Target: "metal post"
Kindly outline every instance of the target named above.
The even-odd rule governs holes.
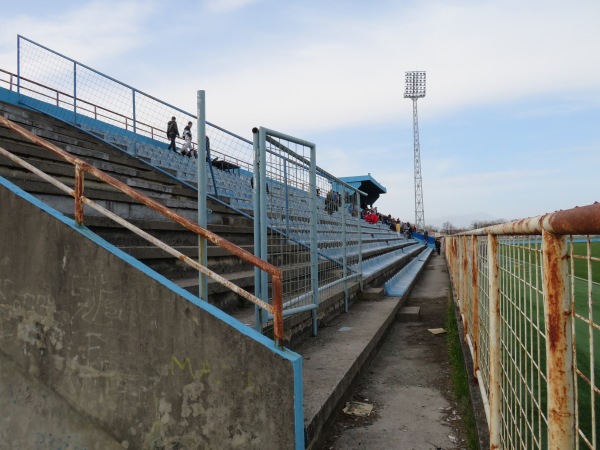
[[[21,57],[21,50],[20,43],[21,39],[20,35],[17,35],[17,92],[19,100],[20,102],[20,85],[21,75],[20,77],[21,69],[21,63],[20,65]]]
[[[254,252],[255,256],[260,257],[261,251],[260,238],[261,240],[260,205],[259,197],[260,173],[259,166],[260,155],[259,132],[258,128],[253,128],[253,143],[254,155],[253,178],[253,202],[254,224]],[[261,271],[258,267],[254,267],[254,295],[259,298],[263,299],[261,287]],[[261,308],[255,304],[255,330],[262,333],[262,325],[263,321]]]
[[[462,317],[463,309],[463,279],[465,275],[462,270],[462,260],[463,250],[462,241],[463,237],[458,235],[456,244],[457,248],[457,258],[456,260],[458,275],[456,282],[457,289],[458,295],[458,300],[457,304],[459,308],[459,316]]]
[[[466,341],[469,332],[468,325],[468,315],[470,312],[468,309],[469,304],[468,303],[469,291],[468,282],[469,278],[468,269],[468,261],[469,255],[467,241],[468,240],[467,236],[461,236],[461,253],[462,273],[463,275],[461,279],[462,283],[461,292],[461,308],[460,312],[463,323],[463,336]]]
[[[479,368],[479,322],[478,299],[479,292],[478,279],[478,236],[471,236],[472,255],[471,259],[472,263],[472,303],[473,301],[472,309],[473,313],[472,324],[472,329],[473,363],[473,371],[476,379]]]
[[[284,181],[285,203],[285,214],[286,228],[285,232],[289,237],[289,189],[287,171],[287,158],[284,157],[283,161],[284,175]]]
[[[202,228],[207,228],[207,210],[206,187],[206,123],[205,100],[205,91],[200,89],[197,93],[197,114],[198,118],[197,125],[197,140],[199,148],[197,175],[198,201],[198,223]],[[208,279],[203,273],[199,273],[199,298],[208,302]],[[199,263],[207,268],[207,242],[205,238],[199,237]]]
[[[358,270],[360,274],[359,277],[359,286],[361,293],[363,290],[362,264],[362,243],[361,222],[361,218],[360,199],[361,195],[356,191],[357,214],[358,234]]]
[[[76,111],[77,97],[77,63],[74,62],[73,65],[74,65],[73,88],[73,113],[74,111],[73,122],[75,124],[77,124],[77,115]],[[58,108],[59,107],[61,106],[57,104]]]
[[[132,113],[133,127],[133,131],[134,137],[135,137],[137,133],[137,129],[136,108],[136,90],[132,88]]]
[[[267,226],[268,220],[267,214],[268,204],[266,188],[267,184],[266,155],[266,129],[262,126],[259,131],[259,171],[260,175],[258,185],[260,221],[260,258],[268,263],[268,230]],[[268,302],[268,274],[261,270],[261,299]],[[266,320],[266,315],[262,314],[262,321]]]
[[[501,396],[501,318],[499,276],[498,247],[498,240],[497,236],[489,234],[488,237],[488,258],[489,280],[489,369],[489,411],[490,449],[500,449],[501,408],[502,401]]]
[[[344,301],[344,312],[348,312],[349,308],[348,303],[348,291],[347,268],[347,249],[348,243],[346,231],[346,218],[347,212],[345,203],[346,189],[342,188],[343,192],[340,194],[341,200],[342,222],[342,231],[343,253],[343,273]]]
[[[83,225],[83,220],[84,204],[82,200],[83,199],[84,179],[84,172],[80,165],[75,165],[75,187],[74,191],[75,203],[75,209],[74,214],[76,223],[79,225]]]
[[[316,146],[311,146],[310,168],[309,179],[309,198],[311,214],[310,239],[311,257],[311,280],[313,296],[313,302],[317,307],[311,311],[313,326],[313,336],[317,336],[317,314],[319,302],[319,277],[318,270],[319,266],[317,254],[318,250],[317,221],[316,186]]]
[[[548,400],[547,407],[548,429],[548,448],[566,449],[575,447],[574,383],[573,378],[572,332],[571,323],[572,317],[570,301],[568,293],[568,265],[567,248],[565,237],[542,230],[544,302],[546,341],[546,372],[548,379]]]

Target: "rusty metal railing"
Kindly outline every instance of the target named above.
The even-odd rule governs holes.
[[[143,194],[78,158],[39,137],[0,115],[0,124],[20,135],[26,140],[49,151],[75,166],[74,190],[38,169],[0,146],[0,154],[30,171],[75,199],[74,214],[76,223],[83,225],[84,216],[83,211],[85,205],[89,206],[184,262],[246,299],[273,314],[273,326],[274,340],[277,346],[283,347],[282,284],[282,270],[266,262],[223,238],[174,212]],[[272,276],[273,295],[272,304],[265,302],[221,276],[116,215],[83,195],[84,191],[84,173],[88,173],[182,226],[190,231],[235,255]]]
[[[597,381],[600,371],[595,362],[600,356],[600,238],[600,203],[480,229],[445,238],[445,249],[455,299],[463,326],[464,335],[472,356],[474,374],[481,390],[490,433],[490,448],[562,449],[597,448],[599,431],[600,389]]]

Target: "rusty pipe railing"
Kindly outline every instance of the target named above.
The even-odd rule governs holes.
[[[529,359],[542,353],[545,360],[531,361],[509,370],[523,370],[518,376],[533,383],[527,387],[533,392],[542,381],[547,385],[544,403],[538,397],[528,400],[539,407],[540,418],[526,425],[532,434],[519,444],[528,448],[574,448],[576,439],[595,449],[596,437],[593,431],[598,425],[593,405],[584,421],[591,423],[591,432],[578,427],[578,401],[575,383],[577,375],[590,384],[594,395],[600,391],[593,381],[588,381],[577,367],[575,359],[578,349],[575,344],[575,318],[582,319],[590,329],[600,329],[600,325],[593,321],[593,311],[588,318],[575,312],[575,271],[568,269],[568,258],[586,259],[588,266],[588,285],[592,284],[592,264],[600,261],[591,251],[590,236],[600,234],[600,202],[592,204],[465,232],[445,238],[445,252],[456,300],[464,325],[465,337],[473,358],[473,368],[484,398],[490,433],[490,448],[501,448],[503,440],[521,439],[514,436],[507,437],[503,429],[510,421],[529,420],[521,417],[507,403],[516,401],[505,396],[516,389],[504,375],[509,369],[501,367],[506,361],[500,355],[523,351]],[[573,236],[587,237],[587,257],[573,255]],[[479,274],[475,272],[478,257],[477,248],[486,248],[487,264],[482,265],[482,279],[487,279],[487,283],[481,284]],[[477,326],[486,319],[479,309],[479,288],[483,293],[483,301],[487,306],[487,330],[483,332]],[[588,286],[586,303],[580,296],[577,304],[588,303],[591,312],[598,293]],[[480,365],[481,358],[487,359],[488,378],[485,388]],[[481,338],[487,341],[487,353],[481,353],[482,346],[476,344]],[[532,349],[528,346],[541,341],[543,349]],[[567,250],[567,238],[571,235],[571,254]],[[539,373],[528,373],[539,362]],[[540,432],[545,420],[547,431],[543,437]],[[593,345],[589,345],[592,350],[588,357],[593,361]],[[531,312],[535,306],[540,308],[540,313]],[[530,327],[529,331],[521,335],[524,327]],[[468,329],[467,321],[473,324],[473,329]],[[534,240],[527,236],[542,236]],[[502,245],[502,253],[497,249]]]
[[[461,235],[541,235],[543,230],[559,235],[579,235],[596,234],[600,232],[600,203],[596,202],[594,204],[555,212],[533,217],[491,226],[458,234]]]
[[[152,199],[78,158],[39,137],[4,117],[0,116],[0,124],[13,131],[28,141],[51,152],[75,166],[75,189],[71,189],[5,149],[0,148],[0,154],[29,170],[75,198],[74,214],[77,224],[83,225],[83,208],[85,204],[97,210],[183,261],[262,308],[273,314],[273,326],[274,340],[277,346],[282,347],[283,343],[282,286],[282,270],[274,266],[212,232],[185,218]],[[273,290],[273,300],[271,305],[235,285],[228,280],[213,272],[119,217],[84,196],[84,173],[88,173],[182,226],[190,231],[237,256],[243,260],[264,271],[272,276]]]

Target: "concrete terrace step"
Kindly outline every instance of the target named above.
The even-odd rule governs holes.
[[[221,274],[219,275],[239,286],[246,288],[254,285],[254,270]],[[173,281],[179,286],[191,292],[198,293],[199,277],[194,277],[192,278],[183,278]],[[209,278],[208,281],[208,288],[209,294],[228,291],[229,290],[216,281]]]
[[[308,339],[294,350],[303,356],[304,404],[306,448],[315,449],[324,432],[334,420],[337,412],[341,408],[351,386],[375,352],[395,318],[397,312],[405,300],[399,297],[387,297],[381,302],[356,302],[348,313],[339,315],[326,327],[320,328],[317,337]]]
[[[400,308],[398,312],[396,317],[399,322],[420,322],[420,306],[405,306]]]

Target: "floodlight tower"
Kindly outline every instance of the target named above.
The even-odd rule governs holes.
[[[415,226],[419,229],[424,229],[425,224],[424,215],[421,169],[419,135],[418,125],[417,102],[418,98],[425,97],[426,87],[426,75],[425,71],[409,71],[405,73],[405,88],[404,97],[412,99],[413,103],[413,117],[414,139],[414,173],[415,195]]]

